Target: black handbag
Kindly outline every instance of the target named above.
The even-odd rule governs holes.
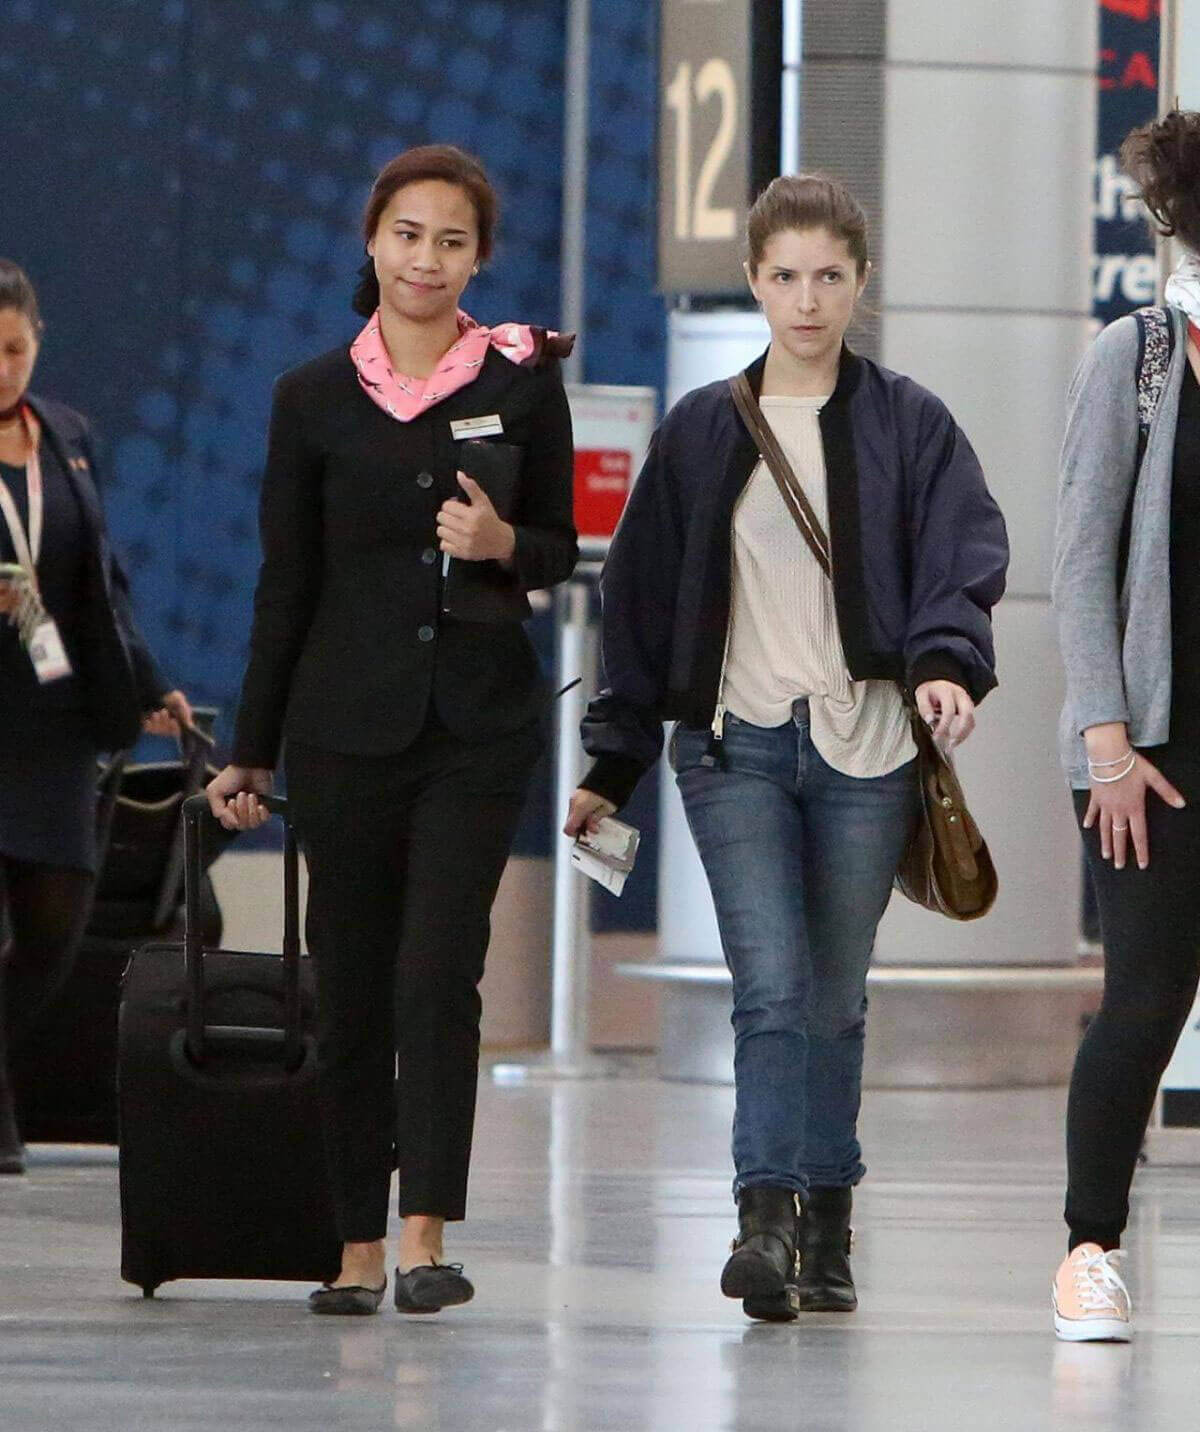
[[[105,853],[98,873],[94,911],[89,927],[94,933],[119,935],[135,929],[144,938],[167,929],[181,905],[183,870],[183,801],[200,791],[218,771],[206,759],[214,744],[207,733],[198,727],[180,732],[180,754],[177,759],[124,765],[107,823]],[[205,844],[204,867],[205,871],[236,834],[221,829]]]

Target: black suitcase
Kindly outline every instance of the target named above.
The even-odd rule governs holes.
[[[283,956],[203,949],[196,922],[203,833],[213,821],[203,794],[183,804],[186,834],[184,943],[148,945],[135,953],[124,980],[119,1020],[118,1085],[122,1235],[121,1276],[151,1296],[158,1285],[172,1278],[206,1278],[332,1280],[339,1272],[341,1251],[328,1189],[317,1097],[312,984],[308,960],[299,956],[298,846],[288,825],[284,855],[285,927]],[[286,816],[286,802],[272,798],[271,810]]]

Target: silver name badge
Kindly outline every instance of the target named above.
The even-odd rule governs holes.
[[[457,441],[468,439],[503,435],[503,425],[498,414],[493,414],[454,421],[450,424],[453,439]]]

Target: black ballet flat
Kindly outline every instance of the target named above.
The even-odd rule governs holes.
[[[11,1092],[6,1082],[2,1057],[0,1057],[0,1175],[18,1175],[26,1173],[26,1151],[21,1139],[16,1122]]]
[[[10,1120],[8,1129],[4,1127],[4,1120],[0,1117],[0,1175],[20,1175],[26,1173],[26,1150],[17,1133],[14,1122]]]
[[[327,1315],[360,1316],[375,1314],[379,1309],[387,1287],[386,1278],[382,1285],[375,1289],[360,1285],[334,1286],[327,1284],[309,1294],[308,1305],[311,1313]]]
[[[436,1313],[444,1307],[466,1304],[474,1297],[473,1284],[463,1274],[463,1264],[418,1265],[405,1274],[395,1269],[394,1296],[396,1310],[408,1314],[423,1314]]]
[[[10,1149],[0,1150],[0,1176],[7,1175],[23,1175],[26,1171],[26,1157],[23,1149],[19,1148],[14,1150]]]

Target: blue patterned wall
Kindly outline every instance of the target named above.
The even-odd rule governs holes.
[[[502,220],[497,255],[467,296],[479,319],[558,323],[565,0],[404,0],[404,4],[293,0],[0,0],[0,110],[7,156],[0,253],[26,266],[39,290],[48,329],[36,386],[91,416],[109,453],[106,507],[132,572],[137,610],[156,654],[193,698],[222,706],[227,731],[243,667],[258,554],[256,508],[271,385],[278,372],[352,336],[360,323],[348,304],[362,252],[357,223],[370,182],[383,162],[408,145],[435,140],[459,143],[481,155],[501,194]],[[653,33],[640,0],[606,0],[593,6],[593,176],[589,199],[588,380],[661,385],[664,338],[661,302],[652,296]],[[520,842],[525,850],[549,849],[549,798],[544,773]],[[534,634],[547,652],[551,638],[544,622]]]
[[[655,206],[656,160],[654,137],[657,85],[657,5],[643,0],[592,0],[591,13],[589,112],[589,176],[586,247],[587,295],[585,365],[587,382],[650,385],[662,393],[665,380],[665,302],[654,292],[656,248]]]

